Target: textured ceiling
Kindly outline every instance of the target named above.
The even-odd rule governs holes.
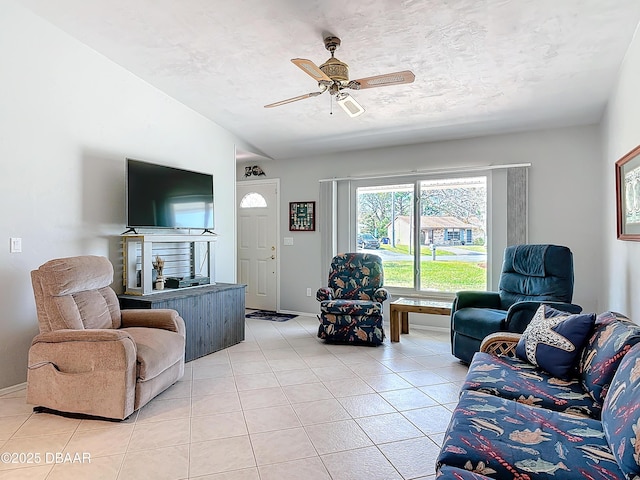
[[[16,0],[29,9],[153,85],[244,139],[255,153],[274,158],[302,158],[312,154],[465,137],[502,132],[598,122],[640,17],[639,0],[368,0],[107,0]],[[329,57],[322,41],[328,33],[343,39],[335,57],[349,64],[351,79],[408,69],[416,73],[415,83],[350,92],[367,111],[357,118],[350,118],[335,104],[332,112],[329,94],[266,110],[263,105],[318,90],[314,80],[290,62],[293,57],[307,58],[319,65]]]

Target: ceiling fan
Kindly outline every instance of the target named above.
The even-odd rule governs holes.
[[[414,82],[415,76],[410,70],[362,78],[355,80],[349,80],[348,65],[335,58],[334,54],[341,41],[338,37],[329,36],[324,39],[325,48],[331,53],[331,58],[318,67],[315,63],[307,59],[296,58],[291,60],[298,67],[317,81],[320,90],[266,105],[265,108],[270,108],[305,99],[318,96],[327,91],[333,96],[334,94],[337,102],[349,116],[355,117],[365,112],[364,108],[348,93],[343,90],[348,89],[356,90],[409,83]]]

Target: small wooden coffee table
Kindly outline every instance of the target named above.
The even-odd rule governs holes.
[[[438,301],[415,298],[406,298],[402,297],[390,304],[390,315],[391,337],[391,342],[400,342],[400,331],[405,334],[409,332],[408,312],[430,314],[451,315],[451,302]]]

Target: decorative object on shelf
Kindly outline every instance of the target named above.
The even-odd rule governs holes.
[[[256,166],[249,166],[245,167],[245,177],[248,177],[252,175],[257,176],[265,176],[266,174],[262,169],[260,166],[254,165]]]
[[[637,146],[615,163],[616,183],[617,230],[617,238],[623,240],[640,241],[640,146]]]
[[[163,270],[165,261],[158,255],[153,263],[154,268],[157,272],[157,276],[155,282],[155,290],[164,290],[164,283]]]
[[[315,201],[311,201],[309,202],[290,202],[290,220],[289,231],[315,231]]]

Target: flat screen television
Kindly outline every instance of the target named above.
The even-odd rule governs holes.
[[[212,175],[183,169],[165,166],[127,158],[126,163],[126,222],[129,229],[141,228],[194,229],[212,230],[214,226],[214,196]]]

